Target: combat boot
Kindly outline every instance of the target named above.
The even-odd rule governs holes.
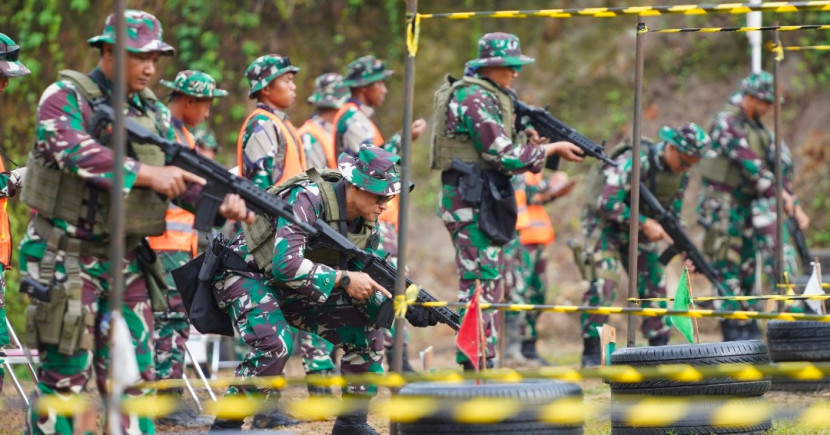
[[[414,369],[409,362],[408,353],[408,346],[405,341],[403,345],[402,358],[402,373],[415,373]],[[386,351],[384,353],[390,372],[394,366],[394,355],[393,348],[384,350]]]
[[[210,428],[208,433],[229,432],[236,432],[241,431],[244,421],[245,420],[231,420],[217,417],[214,421]]]
[[[361,406],[358,410],[342,415],[338,416],[332,428],[331,435],[380,435],[377,431],[368,424],[367,419],[368,411],[365,406]],[[343,399],[348,400],[365,401],[368,406],[368,397],[351,394],[344,394]]]
[[[601,355],[601,346],[600,339],[596,337],[591,338],[583,338],[583,353],[581,361],[583,368],[598,366],[600,366],[602,362]]]
[[[316,385],[308,382],[307,387],[309,396],[333,396],[332,392],[331,387],[323,385]],[[322,371],[311,372],[307,375],[324,376],[329,376],[333,374],[333,371],[329,370],[320,370]]]
[[[527,366],[530,362],[521,352],[521,339],[519,320],[518,316],[505,316],[505,341],[506,339],[504,360],[505,366],[513,368]]]
[[[523,340],[521,344],[521,352],[524,357],[530,360],[536,361],[542,366],[547,366],[552,365],[537,352],[537,341],[535,338],[528,340]]]
[[[669,335],[667,334],[664,334],[649,338],[649,346],[664,346],[668,344],[669,339]]]
[[[155,421],[159,425],[190,428],[197,427],[206,426],[211,424],[211,420],[206,416],[201,415],[193,410],[185,407],[180,407],[174,412],[159,418]]]
[[[263,410],[254,415],[252,424],[252,428],[261,429],[271,429],[286,426],[291,426],[299,424],[301,422],[283,413],[278,406],[280,395],[278,391],[270,391],[264,403]]]
[[[741,327],[736,320],[730,319],[725,319],[720,322],[721,330],[722,328],[723,340],[725,342],[734,341],[738,341],[743,339],[743,331],[741,331]]]

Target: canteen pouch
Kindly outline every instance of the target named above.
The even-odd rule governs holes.
[[[140,243],[137,249],[137,259],[149,293],[152,308],[154,312],[165,312],[169,307],[167,297],[169,290],[168,285],[164,278],[164,269],[161,261],[155,251],[150,248],[145,237]]]

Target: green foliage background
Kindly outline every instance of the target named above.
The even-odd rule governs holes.
[[[246,97],[245,67],[258,55],[274,52],[287,55],[303,70],[296,76],[299,97],[289,115],[298,126],[312,111],[303,101],[310,92],[314,77],[326,71],[342,71],[349,61],[368,52],[385,59],[398,73],[388,80],[390,95],[377,117],[384,135],[400,129],[402,115],[405,1],[401,0],[263,0],[244,2],[209,0],[127,0],[128,7],[146,10],[158,16],[164,25],[165,39],[178,49],[175,58],[162,60],[157,78],[172,78],[179,69],[201,69],[211,74],[232,95],[215,103],[210,121],[223,148],[220,161],[231,163],[239,124],[253,105]],[[484,32],[505,31],[519,34],[524,50],[537,59],[536,64],[526,67],[516,88],[525,100],[540,105],[550,104],[554,113],[587,136],[614,142],[629,134],[633,99],[635,17],[617,19],[423,20],[416,68],[414,114],[431,121],[432,94],[448,72],[460,76],[465,61],[476,56],[476,41]],[[0,139],[3,149],[21,165],[32,144],[34,116],[39,96],[63,67],[89,71],[97,61],[97,51],[89,48],[85,40],[99,32],[112,6],[111,1],[73,0],[5,0],[0,17],[0,29],[21,44],[21,60],[33,71],[30,76],[13,79],[10,89],[0,97]],[[687,119],[684,95],[692,91],[688,82],[736,83],[748,70],[748,46],[742,33],[692,36],[662,35],[647,38],[644,107],[661,102],[665,115],[646,121],[644,133],[654,132],[660,123],[676,124]],[[462,0],[449,1],[421,0],[420,12],[603,6],[620,6],[618,1]],[[434,208],[438,181],[428,170],[428,137],[414,144],[411,168],[419,188],[414,191],[414,203],[424,211]],[[830,75],[821,54],[811,53],[797,57],[799,74],[791,80],[794,101],[829,83]],[[669,16],[647,21],[654,27],[723,26],[742,24],[743,16],[712,15],[708,16]],[[25,303],[17,293],[17,266],[7,273],[9,314],[18,330],[22,331],[22,311]],[[788,24],[830,22],[829,13],[765,15],[765,25],[776,19]],[[24,233],[28,211],[24,205],[12,200],[9,210],[16,239]],[[782,34],[788,45],[828,43],[828,33]],[[830,213],[830,201],[821,200],[813,206]],[[690,2],[629,1],[637,5]],[[572,173],[584,172],[584,167],[567,165],[566,170]],[[708,120],[701,114],[692,119],[703,124]],[[799,115],[794,107],[788,115],[791,119]],[[159,96],[167,94],[156,84]]]

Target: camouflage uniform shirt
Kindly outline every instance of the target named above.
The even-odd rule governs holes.
[[[346,152],[355,157],[362,146],[374,146],[374,136],[375,126],[371,118],[374,114],[373,108],[354,99],[350,99],[349,102],[356,104],[359,110],[350,107],[341,115],[336,126],[335,146],[337,153]],[[382,145],[383,149],[397,155],[400,155],[401,139],[400,134],[396,133]]]
[[[256,115],[250,119],[244,127],[242,134],[243,160],[243,176],[251,180],[260,188],[267,189],[277,180],[281,179],[284,166],[286,151],[286,141],[280,128],[275,125],[270,118],[263,115]],[[289,122],[285,113],[262,103],[257,103],[256,108],[264,110],[274,114],[287,123]],[[298,145],[301,143],[295,140]]]

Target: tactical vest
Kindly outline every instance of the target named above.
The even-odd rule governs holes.
[[[10,230],[10,224],[7,211],[7,206],[8,198],[3,196],[0,200],[0,264],[5,269],[10,269],[11,258],[12,254],[12,242]],[[3,161],[0,158],[0,172],[5,172]]]
[[[329,169],[337,169],[337,163],[332,135],[316,122],[309,118],[298,130],[298,134],[301,138],[304,134],[308,134],[317,140],[322,145],[326,159],[326,164]]]
[[[291,178],[279,185],[274,185],[266,191],[271,194],[277,195],[297,187],[304,187],[311,182],[315,183],[319,189],[322,197],[324,214],[322,218],[337,231],[340,231],[339,222],[345,218],[345,210],[341,210],[334,187],[334,184],[344,177],[339,172],[335,170],[310,168],[305,172]],[[242,224],[249,253],[253,256],[258,267],[270,275],[272,268],[272,262],[274,251],[275,229],[270,218],[258,214],[253,225]],[[340,252],[330,248],[319,246],[315,248],[313,241],[309,241],[304,257],[314,262],[324,264],[331,267],[339,267],[340,261]],[[362,249],[367,247],[375,226],[374,222],[364,222],[362,226],[356,233],[349,232],[347,236],[349,240]]]
[[[660,204],[666,209],[670,209],[671,203],[678,191],[686,174],[673,172],[667,168],[660,170],[656,170],[657,158],[655,148],[656,144],[650,138],[642,137],[641,144],[646,150],[649,161],[649,170],[640,176],[645,181],[645,185],[650,189]],[[586,177],[588,181],[583,196],[590,199],[585,205],[591,212],[596,212],[598,208],[598,200],[607,181],[602,172],[606,165],[601,161],[597,160],[591,167]],[[609,158],[615,159],[632,148],[631,139],[627,139],[612,148],[609,152]],[[640,206],[640,213],[647,216],[651,216],[655,213],[641,201]]]
[[[48,167],[44,158],[33,152],[28,157],[26,186],[20,198],[43,218],[64,220],[71,225],[89,229],[93,236],[102,236],[106,238],[109,234],[110,191],[104,191],[72,173]],[[148,188],[134,187],[124,201],[125,232],[127,236],[145,236],[162,234],[165,228],[165,215],[169,201]],[[64,70],[59,73],[59,78],[73,83],[87,101],[94,101],[103,97],[101,90],[91,78],[80,72]],[[165,155],[157,145],[130,143],[135,158],[142,163],[158,166],[165,166]],[[153,92],[146,88],[140,94],[148,109],[141,117],[130,117],[149,131],[157,131],[157,113],[154,107],[157,100]]]
[[[704,157],[695,168],[705,181],[727,186],[732,189],[739,189],[743,196],[750,198],[757,196],[754,185],[745,181],[742,174],[742,169],[739,162],[722,155],[715,157]],[[768,151],[772,141],[772,135],[759,121],[757,125],[744,114],[741,108],[735,105],[728,104],[723,111],[740,120],[739,129],[744,133],[749,147],[765,164],[770,161],[768,157]]]
[[[498,100],[502,113],[502,123],[506,136],[515,142],[516,140],[513,124],[514,113],[512,98],[489,81],[474,77],[465,76],[457,80],[447,74],[445,83],[435,92],[433,101],[434,123],[434,128],[431,140],[430,157],[430,168],[444,171],[450,168],[453,159],[458,159],[467,163],[477,163],[483,167],[486,162],[475,148],[469,136],[465,134],[458,134],[447,130],[447,115],[449,102],[453,95],[462,87],[476,85],[493,94]]]
[[[286,143],[286,152],[282,175],[274,184],[279,184],[296,175],[303,172],[306,168],[305,153],[299,141],[299,136],[291,123],[287,120],[282,120],[276,115],[264,109],[257,108],[249,115],[243,123],[239,133],[237,145],[237,162],[239,170],[239,175],[244,177],[243,144],[242,142],[245,130],[248,124],[253,117],[260,115],[268,117],[280,131]]]

